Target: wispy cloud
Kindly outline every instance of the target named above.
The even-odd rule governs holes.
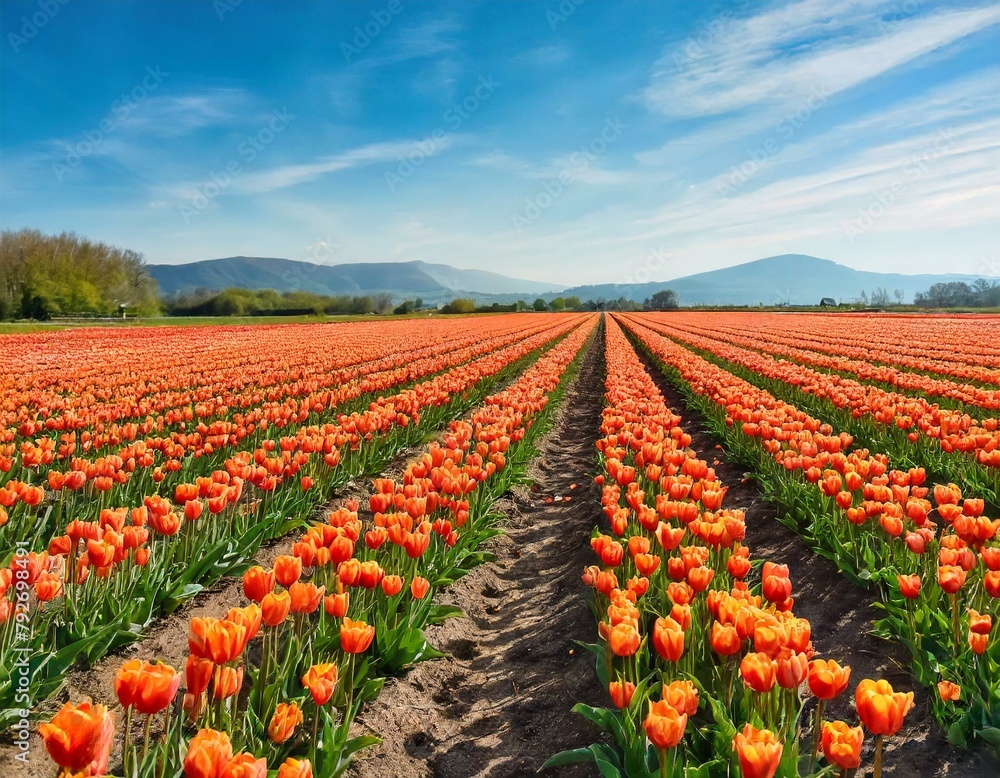
[[[239,178],[233,188],[250,193],[261,193],[291,187],[304,182],[312,181],[329,174],[379,163],[394,162],[418,151],[427,156],[433,156],[446,150],[454,143],[454,137],[446,135],[439,138],[369,144],[335,155],[325,157],[311,162],[281,166],[264,171],[249,173]]]
[[[907,16],[888,25],[880,24],[883,13],[890,13],[893,4],[871,0],[846,0],[832,3],[821,0],[803,0],[769,9],[753,17],[720,21],[704,45],[700,45],[696,56],[679,59],[675,47],[668,48],[654,72],[644,97],[654,110],[676,117],[717,116],[760,105],[792,105],[817,87],[833,95],[860,84],[999,22],[1000,9],[997,5]]]

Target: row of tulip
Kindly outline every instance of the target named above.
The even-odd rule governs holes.
[[[836,561],[857,583],[878,585],[886,616],[877,626],[878,634],[901,639],[911,651],[916,679],[938,692],[934,711],[954,743],[964,744],[976,736],[1000,746],[1000,641],[991,638],[1000,612],[1000,519],[988,519],[982,499],[965,498],[956,484],[930,484],[923,468],[893,469],[889,457],[853,446],[853,439],[702,358],[646,325],[646,317],[627,317],[626,325],[710,422],[731,453],[753,468],[768,497],[783,506],[792,525],[812,546]]]
[[[119,646],[133,641],[161,614],[173,610],[212,581],[244,569],[265,539],[278,537],[303,524],[334,491],[360,475],[378,473],[391,457],[478,403],[499,382],[519,372],[582,320],[578,317],[430,379],[393,397],[381,398],[356,418],[342,417],[339,425],[301,429],[296,437],[267,442],[261,449],[228,459],[224,468],[177,486],[171,500],[155,494],[141,498],[138,507],[90,509],[93,520],[75,519],[67,523],[42,552],[20,550],[0,573],[0,709],[0,726],[19,719],[17,700],[39,702],[55,693],[67,668],[77,661],[92,661]],[[344,428],[362,429],[357,419],[369,419],[365,429],[346,445]]]
[[[71,441],[57,447],[54,438],[42,437],[21,441],[19,457],[0,478],[0,561],[10,556],[16,542],[47,537],[81,506],[101,508],[138,502],[150,494],[170,495],[176,483],[212,474],[240,452],[253,451],[279,436],[289,437],[305,427],[326,425],[336,420],[348,435],[364,432],[364,412],[373,400],[385,404],[379,393],[399,393],[408,386],[558,326],[551,321],[510,328],[499,334],[485,334],[469,343],[467,337],[429,353],[395,354],[385,359],[376,356],[359,379],[306,398],[291,397],[282,402],[264,401],[260,396],[254,408],[240,409],[225,405],[227,416],[206,422],[189,407],[184,408],[179,429],[166,432],[159,427],[150,430],[151,423],[131,427],[127,437],[117,435],[111,440],[126,444],[114,452],[90,458],[74,455],[77,432],[62,435]],[[80,439],[90,435],[90,429],[79,433]],[[208,395],[217,390],[206,386]]]
[[[83,331],[4,336],[3,341],[7,368],[0,378],[0,443],[25,443],[38,434],[61,442],[57,455],[67,457],[78,451],[85,454],[191,422],[206,422],[294,398],[331,405],[325,394],[366,375],[405,365],[405,357],[422,358],[533,324],[530,316],[514,317],[482,317],[472,329],[452,320],[361,322],[299,326],[120,329],[90,329]]]
[[[795,337],[783,333],[761,332],[756,322],[741,324],[739,318],[731,322],[705,319],[704,314],[694,313],[670,317],[670,325],[686,333],[703,336],[779,358],[838,373],[878,385],[889,390],[898,389],[906,392],[926,395],[951,408],[965,410],[965,405],[977,406],[969,411],[979,414],[984,409],[996,411],[1000,408],[1000,389],[995,384],[1000,383],[1000,370],[988,372],[984,368],[974,369],[970,367],[961,372],[976,373],[976,382],[983,382],[989,377],[994,385],[985,387],[944,377],[914,371],[912,365],[919,360],[900,357],[895,364],[885,362],[890,356],[855,347],[844,353],[831,353],[812,343],[804,348],[798,332]],[[799,324],[808,332],[809,320]]]
[[[854,314],[836,316],[805,314],[732,313],[715,316],[686,311],[682,320],[701,325],[712,323],[733,333],[754,331],[769,339],[837,356],[845,356],[886,365],[897,365],[917,372],[986,384],[1000,384],[1000,349],[993,345],[1000,334],[1000,320],[993,316],[919,316]]]
[[[918,465],[947,479],[967,484],[974,494],[1000,505],[1000,417],[976,418],[961,410],[944,408],[921,396],[909,396],[862,383],[840,375],[826,373],[704,336],[687,333],[675,328],[664,317],[649,317],[645,322],[658,332],[695,349],[732,372],[848,432],[869,447],[877,447],[898,462]]]
[[[311,528],[267,569],[255,566],[244,573],[243,591],[248,603],[219,618],[195,618],[191,620],[188,657],[183,671],[139,659],[127,661],[116,676],[115,693],[124,713],[121,774],[199,778],[260,777],[276,774],[282,778],[328,778],[344,773],[353,753],[379,741],[371,736],[351,736],[351,725],[361,705],[379,694],[385,675],[436,653],[422,633],[427,624],[455,615],[457,609],[433,604],[433,593],[486,557],[477,547],[498,530],[490,505],[523,474],[534,447],[597,321],[583,322],[531,366],[508,389],[487,398],[467,419],[452,422],[447,432],[409,463],[398,481],[375,478],[365,513],[350,500]],[[116,729],[114,711],[86,700],[67,704],[38,730],[61,775],[103,776],[108,770]]]
[[[743,778],[851,773],[860,766],[866,729],[876,739],[875,772],[881,771],[883,738],[897,734],[912,703],[913,693],[896,693],[886,681],[863,680],[856,688],[856,707],[862,726],[823,720],[823,703],[847,690],[851,670],[835,661],[815,658],[809,622],[794,615],[791,578],[787,566],[753,561],[746,545],[743,512],[722,507],[727,491],[708,464],[689,449],[690,441],[614,319],[606,329],[607,380],[600,441],[602,503],[612,534],[595,530],[590,542],[600,562],[584,570],[584,581],[593,588],[600,642],[591,648],[614,708],[604,709],[578,705],[575,709],[610,732],[613,742],[554,756],[550,766],[585,760],[595,762],[604,776],[725,776],[737,762]],[[811,741],[803,742],[803,700],[801,689],[818,702]],[[829,768],[818,765],[819,751]]]

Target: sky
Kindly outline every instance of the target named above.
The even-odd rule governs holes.
[[[0,228],[69,231],[139,251],[152,263],[179,263],[233,255],[271,256],[325,263],[426,260],[560,284],[657,282],[783,253],[811,254],[870,271],[1000,275],[1000,6],[990,0],[799,0],[708,2],[581,0],[502,2],[225,0],[3,0],[0,9]]]

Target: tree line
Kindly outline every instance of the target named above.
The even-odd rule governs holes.
[[[47,319],[62,315],[117,315],[124,311],[146,315],[160,311],[156,283],[149,275],[143,254],[64,232],[59,235],[44,235],[38,230],[24,230],[0,232],[0,319],[16,318]]]

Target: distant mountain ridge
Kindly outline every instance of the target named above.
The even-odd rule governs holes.
[[[556,293],[558,288],[551,284],[514,278],[488,271],[459,269],[448,265],[415,261],[324,265],[287,259],[237,256],[175,265],[149,265],[148,270],[157,281],[161,295],[186,294],[201,288],[217,291],[232,287],[256,290],[272,289],[279,292],[303,290],[325,295],[359,295],[388,292],[399,298],[423,297],[429,304],[463,295],[514,295]]]
[[[283,291],[303,290],[326,295],[362,295],[388,291],[398,300],[422,297],[427,304],[436,304],[461,296],[473,297],[481,303],[529,301],[539,296],[549,301],[558,296],[576,296],[584,300],[627,298],[642,301],[661,289],[674,289],[682,305],[816,305],[823,297],[849,302],[880,287],[886,289],[893,300],[895,290],[902,289],[906,303],[936,282],[973,281],[978,277],[963,274],[913,275],[860,271],[829,260],[789,253],[666,281],[633,285],[607,284],[559,288],[547,283],[515,278],[488,271],[460,269],[447,265],[418,261],[324,265],[278,258],[233,257],[195,262],[181,265],[149,265],[148,269],[158,283],[161,294],[189,293],[200,287],[217,291],[229,287]]]
[[[911,302],[916,292],[925,291],[934,283],[956,281],[973,282],[978,276],[955,274],[938,275],[926,274],[910,275],[861,271],[828,260],[805,255],[789,254],[765,258],[730,267],[694,274],[669,281],[632,285],[611,284],[573,287],[565,290],[562,294],[579,296],[583,299],[616,299],[622,296],[640,301],[663,289],[674,289],[682,305],[817,305],[823,297],[833,298],[838,302],[854,302],[864,290],[870,297],[873,290],[880,287],[885,289],[895,303],[894,290],[902,289],[905,302]]]

